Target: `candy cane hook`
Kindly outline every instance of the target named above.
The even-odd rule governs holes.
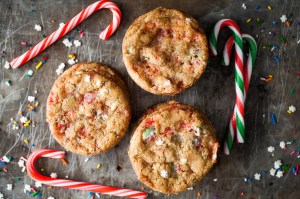
[[[43,51],[70,31],[87,18],[95,12],[101,9],[106,8],[112,12],[113,16],[113,20],[109,25],[104,31],[100,33],[99,37],[104,40],[108,39],[111,35],[115,32],[119,25],[121,20],[121,12],[116,4],[107,0],[102,0],[94,3],[90,5],[84,9],[78,14],[64,25],[41,41],[37,45],[33,47],[22,55],[14,59],[10,64],[12,68],[17,68],[24,64],[30,60]]]
[[[35,170],[34,163],[41,157],[52,158],[56,159],[60,159],[64,158],[65,153],[64,151],[60,151],[48,149],[38,149],[31,154],[28,159],[26,165],[27,171],[30,177],[34,180],[50,186],[55,186],[65,188],[81,190],[85,191],[94,192],[105,194],[113,196],[118,196],[128,198],[144,199],[147,198],[147,193],[128,189],[123,189],[114,187],[95,184],[90,183],[86,182],[79,182],[65,179],[53,178],[46,176],[42,175]]]

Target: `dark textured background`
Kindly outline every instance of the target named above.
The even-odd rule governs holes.
[[[0,156],[9,155],[15,158],[7,167],[11,174],[0,172],[0,192],[4,193],[5,198],[33,198],[23,193],[24,183],[34,185],[33,181],[25,174],[20,171],[17,162],[20,155],[25,157],[35,148],[42,148],[63,149],[52,137],[45,121],[45,112],[46,98],[51,87],[57,76],[55,70],[61,62],[67,62],[69,53],[77,53],[79,61],[105,62],[120,71],[130,87],[132,103],[133,123],[146,108],[157,103],[172,99],[194,105],[207,115],[217,130],[217,136],[222,144],[234,103],[234,83],[233,64],[229,67],[222,66],[217,58],[210,58],[207,70],[194,87],[175,97],[167,97],[155,96],[140,89],[129,77],[122,62],[121,51],[122,40],[127,28],[137,17],[159,6],[181,9],[197,19],[208,35],[214,24],[221,18],[231,18],[237,21],[243,31],[257,37],[259,52],[257,61],[254,68],[245,110],[246,126],[246,144],[235,144],[230,157],[220,153],[217,164],[207,176],[192,190],[176,195],[167,196],[145,189],[150,194],[150,198],[197,198],[197,192],[201,191],[201,198],[214,198],[215,194],[222,198],[241,198],[240,193],[245,192],[244,198],[279,198],[300,198],[300,176],[294,176],[290,170],[280,179],[267,174],[259,181],[254,180],[250,183],[246,183],[242,180],[264,170],[269,171],[275,160],[280,159],[285,163],[295,165],[300,162],[295,156],[290,156],[289,152],[299,146],[299,132],[293,134],[293,130],[299,130],[299,111],[291,115],[286,112],[289,106],[293,104],[300,109],[299,97],[300,87],[296,71],[300,71],[300,45],[296,43],[300,38],[300,27],[294,24],[300,21],[300,1],[286,0],[253,1],[207,0],[116,0],[122,11],[124,17],[118,31],[107,41],[98,40],[98,35],[112,18],[108,10],[97,12],[78,27],[86,32],[82,39],[82,46],[78,48],[72,47],[68,49],[61,40],[19,69],[13,70],[0,69],[0,129]],[[21,40],[34,44],[41,40],[40,33],[48,35],[55,30],[60,22],[66,22],[78,13],[93,1],[67,0],[56,1],[46,0],[35,1],[25,0],[2,0],[0,4],[0,51],[5,50],[7,54],[1,58],[0,66],[29,49],[21,44]],[[67,153],[68,166],[63,166],[59,160],[42,160],[38,165],[46,169],[46,175],[56,171],[62,179],[66,174],[71,179],[101,183],[108,185],[138,189],[143,185],[137,181],[127,156],[129,132],[118,146],[103,154],[92,157],[88,163],[84,163],[85,157]],[[44,186],[41,190],[44,199],[51,195],[57,198],[88,198],[88,193]],[[11,130],[10,117],[20,119],[18,113],[21,109],[36,123],[36,127],[24,127],[19,130]],[[27,95],[35,95],[34,90],[37,90],[36,98],[40,103],[36,113],[28,113],[27,108]],[[289,16],[293,13],[291,28],[285,26],[279,19],[283,13]],[[279,142],[295,139],[297,143],[290,145],[286,151],[279,149]],[[33,67],[45,56],[49,57],[49,61],[37,71]],[[270,74],[274,75],[274,80],[265,85],[259,78]],[[224,30],[221,34],[219,45],[221,49],[230,31]],[[271,52],[269,48],[262,49],[264,44],[278,44],[279,49]],[[275,156],[271,157],[266,148],[271,145],[276,146]],[[22,77],[28,69],[34,69],[34,74],[30,79]],[[14,183],[14,191],[6,191],[6,183]],[[280,34],[284,34],[288,44],[283,46],[280,41]],[[278,123],[275,127],[271,120],[271,113],[275,113]],[[44,25],[41,33],[34,30],[34,24]],[[67,35],[79,40],[79,34],[73,31]],[[257,16],[266,21],[259,25],[254,22]],[[278,55],[282,62],[276,63],[273,59],[273,55]],[[12,87],[7,87],[4,82],[9,78],[12,82]],[[275,31],[274,39],[269,36],[269,31]],[[244,21],[249,17],[253,18],[250,24]],[[95,169],[98,163],[103,164],[100,170]],[[242,3],[247,3],[247,10],[242,9]],[[289,94],[290,88],[295,90],[294,96]],[[280,22],[276,26],[272,25],[273,20]],[[16,182],[14,177],[21,177],[21,181]],[[29,144],[24,143],[23,139],[29,139]],[[254,10],[256,5],[260,6],[260,10]],[[267,10],[267,5],[271,5],[273,9]],[[118,164],[122,169],[117,172]],[[53,17],[57,22],[51,23]],[[212,182],[215,177],[218,182]]]

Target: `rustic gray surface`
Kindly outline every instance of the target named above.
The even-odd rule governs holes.
[[[259,54],[253,73],[252,80],[246,104],[246,144],[235,144],[231,156],[226,156],[220,153],[218,163],[208,175],[193,190],[176,195],[167,196],[145,189],[150,194],[150,198],[197,198],[197,192],[201,191],[201,198],[213,198],[217,195],[221,198],[239,198],[241,192],[245,192],[244,198],[300,198],[299,176],[294,176],[290,170],[280,179],[265,174],[260,181],[244,182],[244,177],[253,177],[255,173],[270,169],[277,158],[293,166],[300,163],[296,156],[290,156],[289,152],[299,146],[299,133],[292,132],[299,129],[299,111],[291,115],[286,112],[289,106],[293,104],[300,109],[299,96],[299,77],[295,73],[300,70],[300,49],[296,42],[300,39],[299,28],[295,23],[300,20],[300,1],[276,0],[265,1],[191,0],[187,1],[169,0],[130,0],[116,0],[124,15],[120,28],[108,41],[98,40],[98,34],[112,18],[109,11],[101,11],[86,20],[78,27],[86,32],[81,40],[83,44],[80,48],[67,48],[59,41],[18,70],[6,70],[0,67],[0,129],[0,156],[6,155],[13,156],[14,160],[6,166],[12,175],[0,171],[0,190],[6,198],[33,198],[23,193],[24,184],[35,184],[26,174],[22,173],[16,162],[20,156],[26,157],[36,148],[49,148],[63,150],[61,146],[52,138],[45,120],[46,97],[54,81],[57,77],[55,71],[60,62],[66,62],[69,53],[77,53],[79,61],[101,61],[119,70],[130,87],[132,103],[133,123],[146,108],[157,103],[173,99],[183,103],[193,104],[208,116],[217,130],[217,136],[222,144],[234,103],[234,83],[233,66],[227,67],[221,66],[217,58],[211,58],[207,70],[194,87],[175,97],[167,97],[155,96],[140,89],[129,77],[122,62],[121,53],[122,40],[126,30],[135,18],[159,6],[178,8],[195,17],[208,34],[217,20],[224,18],[231,18],[237,21],[243,31],[258,36]],[[45,0],[37,1],[23,0],[0,1],[0,51],[4,50],[7,54],[2,56],[0,66],[26,51],[28,47],[21,45],[21,40],[35,45],[41,39],[40,34],[51,34],[58,26],[59,22],[65,22],[79,12],[93,1],[65,0],[57,1]],[[140,189],[142,184],[138,182],[128,159],[127,152],[129,140],[129,132],[118,146],[103,154],[91,157],[88,163],[84,163],[85,157],[67,153],[68,165],[64,166],[59,160],[43,160],[37,165],[46,169],[45,175],[56,171],[61,179],[67,175],[72,179],[135,189]],[[51,195],[57,198],[88,198],[88,193],[44,186],[41,190],[44,199]],[[11,130],[10,118],[20,119],[19,110],[36,122],[36,127],[23,127],[19,130]],[[27,112],[27,98],[33,94],[40,103],[36,113]],[[293,12],[292,27],[287,27],[278,20],[283,13],[289,16]],[[286,151],[279,149],[279,142],[295,139],[296,143],[288,146]],[[259,78],[270,74],[274,75],[274,80],[265,86]],[[46,55],[50,60],[36,72],[34,67]],[[279,49],[271,52],[270,48],[262,49],[263,44],[279,44]],[[275,156],[271,157],[266,148],[271,145],[276,147]],[[288,45],[280,44],[279,34],[285,34]],[[30,78],[23,78],[28,69],[34,69],[34,75]],[[223,31],[220,41],[220,47],[224,44],[228,31]],[[275,127],[271,120],[271,112],[276,115],[278,123]],[[44,25],[41,33],[34,30],[34,24]],[[6,191],[6,183],[13,183],[14,191]],[[67,35],[79,40],[79,34],[73,31]],[[266,21],[260,25],[255,24],[256,16]],[[280,64],[273,61],[273,55],[278,55],[281,59]],[[11,87],[4,85],[7,78],[13,82]],[[268,35],[268,31],[274,31],[276,35],[273,39]],[[242,2],[248,6],[247,11],[241,8]],[[251,23],[244,22],[247,17],[253,18]],[[98,163],[103,164],[100,170],[95,169]],[[273,20],[280,22],[277,26],[272,25]],[[293,95],[288,94],[290,89],[296,90]],[[273,7],[271,11],[265,8],[269,4]],[[16,182],[15,177],[21,177],[21,181]],[[23,139],[29,139],[29,144],[24,143]],[[253,9],[257,5],[261,5],[259,10]],[[51,24],[52,18],[57,21]],[[116,170],[119,164],[121,171]],[[215,177],[218,181],[214,182]]]

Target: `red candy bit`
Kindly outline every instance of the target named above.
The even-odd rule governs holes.
[[[84,138],[86,135],[86,130],[87,129],[83,128],[79,131],[80,135],[82,135]]]
[[[184,129],[187,128],[187,124],[185,123],[181,123],[180,125],[180,129]]]
[[[167,127],[164,131],[164,136],[166,136],[166,137],[170,135],[171,135],[172,132],[170,127]]]
[[[146,120],[145,123],[145,127],[150,127],[154,125],[155,125],[155,121],[151,120]]]
[[[68,117],[73,118],[74,116],[74,111],[71,110],[67,111],[67,113]]]
[[[180,172],[181,170],[181,166],[182,165],[178,164],[177,163],[176,172]]]

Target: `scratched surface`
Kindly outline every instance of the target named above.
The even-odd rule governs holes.
[[[292,174],[290,168],[281,179],[265,174],[260,181],[252,180],[251,184],[243,182],[245,177],[253,177],[255,173],[272,168],[274,161],[278,159],[293,166],[300,162],[295,156],[290,156],[288,152],[300,145],[299,133],[292,132],[299,129],[300,110],[291,115],[286,112],[291,103],[300,109],[300,81],[295,71],[300,71],[300,45],[296,44],[300,37],[300,27],[294,24],[300,20],[300,1],[274,0],[267,1],[193,0],[186,1],[170,0],[130,0],[116,0],[124,15],[120,28],[108,41],[98,40],[98,34],[111,21],[111,14],[107,10],[98,12],[79,25],[79,29],[84,30],[85,35],[82,39],[75,30],[68,34],[82,41],[82,46],[67,48],[59,41],[18,70],[6,70],[2,67],[5,61],[9,61],[29,49],[20,42],[25,41],[34,45],[41,39],[40,34],[48,35],[57,29],[59,22],[65,22],[78,13],[93,1],[65,0],[58,1],[44,0],[37,1],[29,0],[2,0],[0,4],[0,50],[7,54],[1,54],[0,73],[0,129],[0,156],[8,155],[14,158],[6,167],[10,173],[0,172],[0,190],[6,198],[33,198],[23,193],[24,183],[35,185],[26,173],[22,173],[17,163],[20,156],[26,157],[36,148],[63,149],[52,137],[45,121],[45,106],[47,94],[57,76],[55,71],[61,62],[67,63],[69,53],[77,53],[79,61],[103,62],[117,69],[128,83],[131,92],[133,124],[141,113],[149,106],[172,99],[185,103],[193,104],[208,116],[217,130],[217,136],[222,144],[234,103],[234,82],[233,65],[226,67],[222,66],[217,58],[210,58],[207,70],[194,87],[175,97],[167,97],[155,96],[140,89],[129,77],[122,62],[121,53],[122,40],[126,30],[135,18],[159,6],[181,9],[197,19],[208,35],[216,20],[224,18],[231,18],[237,21],[243,31],[258,36],[259,55],[254,69],[246,106],[246,144],[235,144],[231,156],[226,156],[220,153],[217,164],[207,176],[192,190],[176,195],[163,195],[145,188],[152,198],[197,198],[197,192],[201,191],[201,198],[213,198],[217,195],[221,198],[239,198],[241,191],[245,192],[244,198],[294,198],[300,198],[300,178]],[[64,166],[60,161],[44,159],[38,162],[38,168],[45,168],[44,174],[48,175],[55,171],[61,179],[67,176],[72,179],[141,190],[142,184],[137,180],[127,156],[129,134],[128,132],[119,145],[105,153],[93,157],[85,164],[86,157],[68,153],[66,158],[69,164]],[[88,198],[88,193],[84,192],[44,186],[40,190],[44,199],[50,196],[63,199],[74,198]],[[19,110],[36,123],[36,127],[22,127],[18,130],[13,130],[9,118],[20,119]],[[35,96],[40,105],[35,113],[27,111],[27,97],[31,95]],[[281,23],[279,19],[283,13],[289,16],[293,13],[291,28]],[[292,139],[297,141],[284,152],[278,146],[280,141],[288,141]],[[49,61],[37,71],[33,67],[45,56],[49,57]],[[259,79],[269,74],[274,75],[274,79],[266,85]],[[276,146],[275,157],[266,151],[269,145]],[[279,49],[272,51],[262,45],[278,44]],[[23,76],[29,68],[35,71],[31,79]],[[228,32],[224,31],[220,38],[220,47],[224,44]],[[44,27],[41,33],[34,30],[34,24],[40,24]],[[271,123],[271,112],[275,115],[278,122],[276,126]],[[285,35],[288,45],[282,44],[278,35]],[[256,16],[266,21],[259,25],[255,23]],[[12,183],[14,187],[13,191],[6,190],[7,183]],[[276,63],[273,59],[273,55],[278,55],[282,62]],[[248,6],[247,11],[241,8],[242,2]],[[11,87],[5,85],[5,80],[11,80]],[[244,21],[249,17],[253,18],[251,24]],[[275,32],[274,39],[269,36],[269,31]],[[265,9],[268,4],[272,5],[272,11]],[[272,25],[273,20],[280,22],[277,26]],[[294,89],[294,95],[289,94],[290,89]],[[261,5],[259,10],[253,9],[257,5]],[[96,170],[98,162],[103,166]],[[21,177],[20,181],[16,182],[15,177]],[[55,18],[55,23],[51,23],[51,18]],[[100,198],[110,198],[103,194]],[[117,166],[122,167],[118,172]],[[25,138],[29,143],[24,143]]]

